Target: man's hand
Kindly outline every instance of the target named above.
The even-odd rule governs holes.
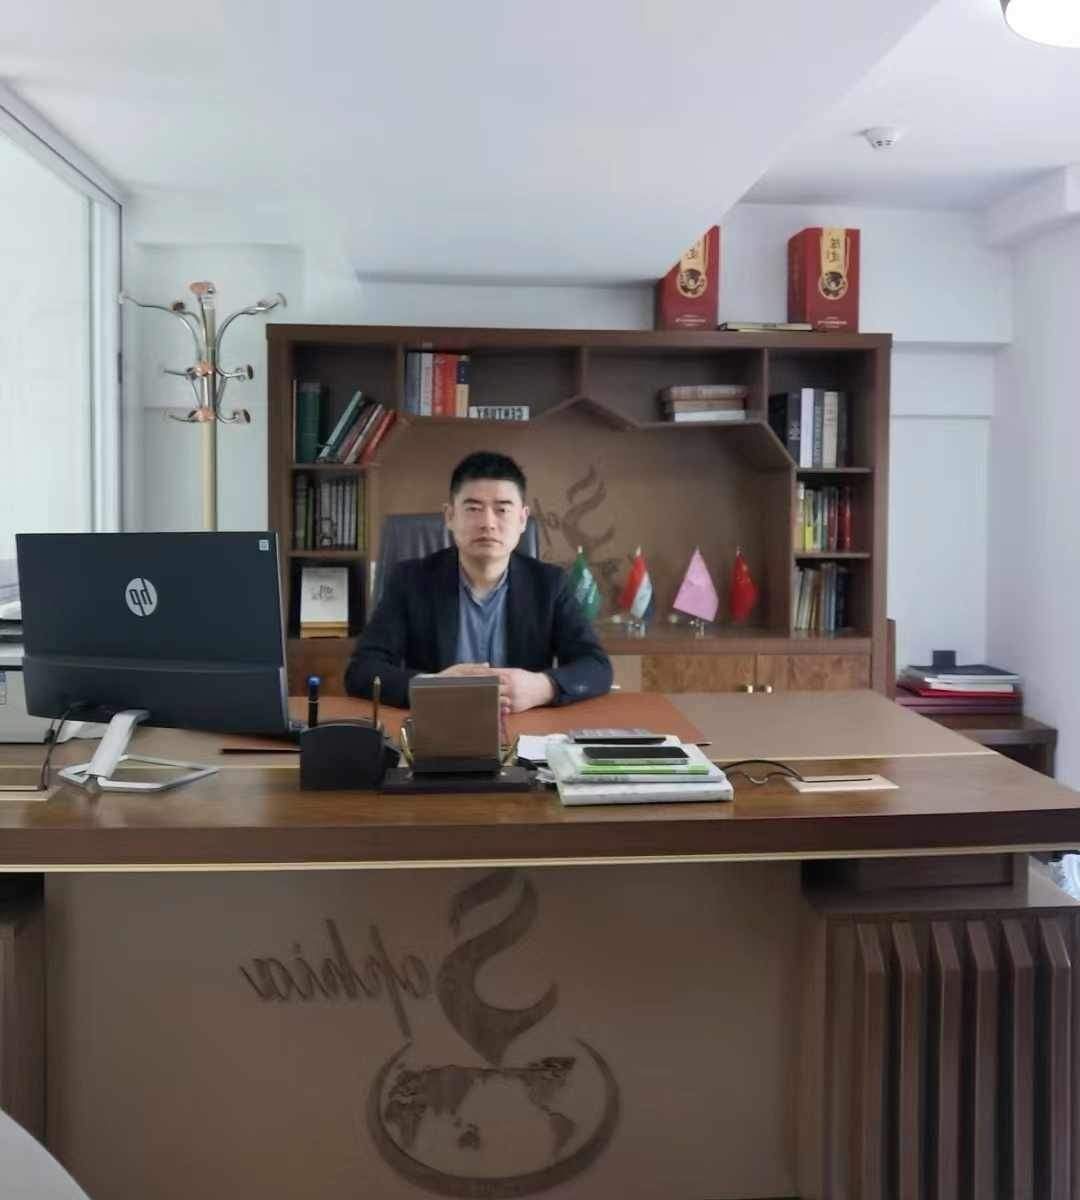
[[[492,675],[500,673],[495,669],[491,668],[488,663],[456,663],[438,673],[441,676],[461,676]]]
[[[532,672],[516,668],[496,668],[500,681],[500,698],[503,711],[514,713],[549,704],[555,697],[555,687],[550,677],[544,672]]]

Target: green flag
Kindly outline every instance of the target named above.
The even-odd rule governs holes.
[[[572,593],[578,601],[587,618],[591,620],[595,619],[600,612],[601,600],[599,589],[586,561],[583,549],[579,547],[578,552],[569,574],[570,585]]]

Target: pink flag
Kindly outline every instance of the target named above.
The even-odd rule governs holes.
[[[714,621],[718,608],[718,596],[707,568],[699,549],[696,547],[673,604],[675,609],[686,614],[708,621]]]

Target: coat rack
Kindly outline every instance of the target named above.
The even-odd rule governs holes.
[[[209,531],[217,528],[217,424],[250,424],[251,416],[247,409],[224,410],[221,405],[229,380],[250,381],[255,376],[251,364],[227,370],[219,365],[221,343],[230,325],[237,317],[257,315],[286,305],[285,295],[280,293],[233,312],[217,328],[215,303],[216,289],[212,282],[200,281],[189,284],[189,289],[196,298],[198,312],[188,308],[182,299],[167,306],[141,302],[125,292],[119,293],[119,302],[165,312],[180,319],[191,332],[195,344],[196,362],[183,369],[165,368],[164,373],[185,378],[191,386],[196,406],[183,416],[170,415],[174,420],[202,425],[203,527]]]

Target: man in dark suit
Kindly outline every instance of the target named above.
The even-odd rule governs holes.
[[[349,694],[370,698],[375,675],[380,677],[384,702],[407,707],[409,679],[420,672],[447,675],[498,674],[504,711],[517,712],[542,705],[567,703],[608,692],[612,681],[612,667],[560,568],[514,552],[528,520],[525,476],[513,459],[486,451],[468,455],[454,470],[444,517],[456,545],[422,558],[400,562],[387,579],[383,597],[362,634],[345,674]]]

